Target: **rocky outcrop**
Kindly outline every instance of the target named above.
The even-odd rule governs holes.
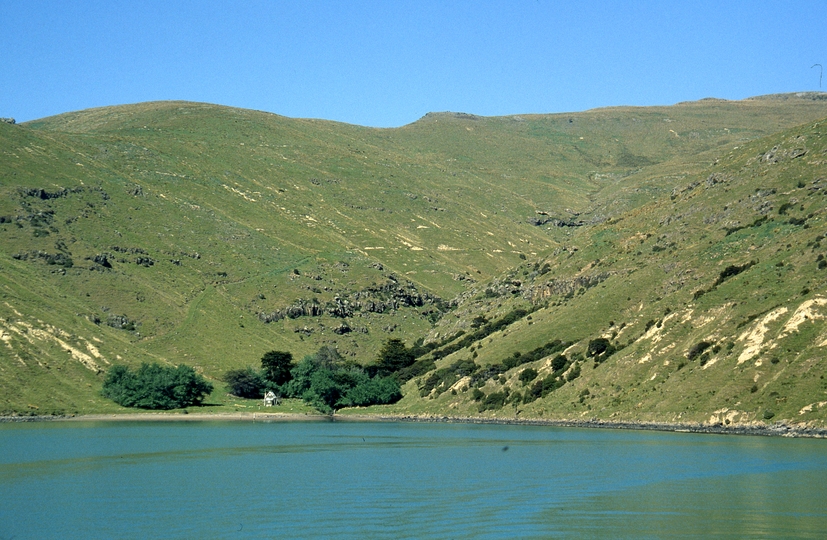
[[[541,226],[547,224],[557,227],[580,227],[586,225],[586,221],[580,220],[555,218],[547,215],[538,216],[532,217],[527,220],[529,224],[536,226]]]
[[[45,261],[47,264],[60,266],[66,268],[71,268],[73,265],[73,261],[69,255],[62,253],[51,254],[40,250],[21,253],[12,255],[12,258],[18,260],[35,260],[39,259]]]
[[[536,285],[528,289],[523,295],[534,302],[552,296],[571,296],[581,289],[587,290],[597,285],[612,276],[614,272],[604,272],[595,274],[579,276],[572,279],[554,279],[542,284]]]
[[[130,331],[134,331],[136,327],[136,323],[128,318],[127,316],[123,315],[110,314],[107,318],[106,324],[110,327]]]
[[[289,306],[281,310],[275,311],[268,314],[262,312],[258,314],[259,320],[266,323],[275,322],[286,318],[293,319],[308,316],[313,317],[322,315],[324,312],[323,306],[314,299],[310,300],[299,299]]]
[[[374,285],[352,293],[346,297],[338,295],[332,300],[322,305],[316,299],[308,300],[300,299],[285,308],[270,313],[260,312],[257,317],[264,323],[274,322],[286,318],[294,319],[306,316],[315,317],[325,314],[333,317],[345,319],[352,317],[360,312],[373,313],[384,313],[406,308],[414,308],[429,305],[439,306],[443,303],[440,298],[426,292],[420,292],[412,282],[401,283],[391,274],[386,282],[380,285]]]

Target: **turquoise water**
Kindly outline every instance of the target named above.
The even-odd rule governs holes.
[[[68,422],[0,425],[0,540],[35,538],[719,538],[827,538],[827,440],[814,440],[522,426],[400,423],[253,423],[229,422],[157,423]]]

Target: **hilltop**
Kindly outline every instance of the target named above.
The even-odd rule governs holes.
[[[0,123],[0,401],[3,413],[99,412],[119,410],[99,396],[103,370],[115,363],[188,363],[215,381],[229,368],[255,365],[267,349],[289,350],[298,358],[328,344],[359,363],[370,364],[387,338],[435,345],[421,361],[437,367],[408,381],[401,403],[376,409],[381,412],[664,421],[805,421],[823,425],[826,412],[822,359],[824,332],[823,194],[825,151],[820,122],[827,116],[825,94],[797,94],[737,101],[706,100],[667,107],[619,107],[574,113],[487,118],[461,113],[432,113],[400,129],[375,129],[198,103],[158,102],[81,111],[17,125]],[[475,340],[473,333],[513,313],[512,322]],[[537,376],[524,384],[519,376],[530,367]],[[532,401],[525,395],[545,380]]]

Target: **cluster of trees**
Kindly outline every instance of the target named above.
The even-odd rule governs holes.
[[[125,407],[134,407],[148,409],[172,409],[201,404],[204,398],[213,391],[213,385],[196,373],[192,367],[184,365],[173,367],[162,366],[156,363],[144,363],[135,371],[123,365],[115,365],[108,370],[103,385],[102,395]]]
[[[332,348],[324,347],[314,354],[304,357],[291,371],[291,379],[280,388],[283,396],[302,399],[324,413],[331,413],[336,410],[345,407],[364,406],[393,403],[402,398],[400,383],[393,376],[371,375],[359,365],[345,360]]]
[[[414,362],[414,354],[401,340],[392,339],[385,344],[376,363],[365,368],[351,361],[343,359],[334,348],[324,347],[294,364],[291,352],[271,351],[262,356],[260,371],[250,367],[228,371],[224,378],[231,393],[240,397],[251,398],[261,398],[268,389],[283,397],[302,399],[324,413],[331,413],[339,408],[394,403],[402,397],[399,379],[394,375]]]

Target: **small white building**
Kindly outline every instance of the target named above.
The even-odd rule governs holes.
[[[264,407],[271,407],[278,404],[279,401],[275,393],[271,391],[267,391],[264,397]]]

